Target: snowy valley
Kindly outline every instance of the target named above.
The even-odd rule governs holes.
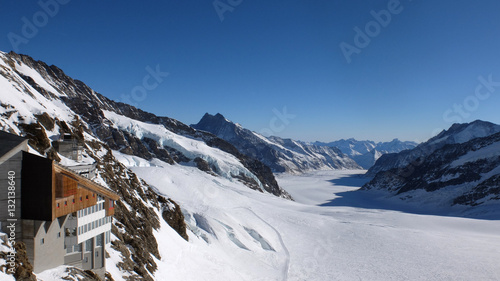
[[[73,163],[54,149],[53,142],[66,134],[82,142],[84,161],[98,165],[95,181],[120,195],[112,228],[111,244],[106,257],[106,280],[416,280],[500,280],[500,249],[499,144],[498,125],[479,122],[454,126],[428,142],[420,145],[395,141],[377,149],[375,144],[352,154],[326,144],[306,144],[293,140],[262,136],[227,120],[221,115],[206,115],[197,125],[189,126],[168,117],[160,117],[126,104],[115,102],[96,92],[82,82],[66,76],[62,70],[24,55],[0,52],[0,130],[28,138],[30,152],[64,164]],[[67,265],[26,275],[24,280],[98,280]],[[373,154],[377,161],[368,174],[349,156]],[[411,164],[416,172],[402,174],[397,172]],[[3,271],[0,280],[15,280]],[[6,265],[5,258],[0,260],[0,265]],[[7,251],[5,244],[0,251]]]

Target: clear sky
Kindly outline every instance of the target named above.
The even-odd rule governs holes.
[[[0,51],[15,50],[59,67],[72,77],[81,80],[97,91],[114,100],[129,102],[147,111],[177,119],[188,124],[197,123],[204,113],[220,113],[254,131],[308,141],[318,140],[327,141],[350,137],[383,141],[395,138],[420,141],[428,139],[436,130],[448,128],[455,122],[468,122],[478,119],[500,123],[500,0],[469,1],[393,0],[371,1],[349,0],[340,1],[300,0],[275,1],[249,0],[150,1],[43,0],[39,1],[0,1]]]

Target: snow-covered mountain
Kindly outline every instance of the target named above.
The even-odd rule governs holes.
[[[327,169],[360,169],[360,167],[351,159],[336,148],[332,148],[324,146],[309,145],[289,139],[284,139],[277,137],[265,137],[228,120],[220,113],[213,115],[206,113],[198,123],[191,126],[197,129],[209,132],[231,143],[243,153],[251,157],[258,159],[269,167],[275,172],[302,173],[307,171]]]
[[[397,153],[404,150],[412,149],[417,146],[417,143],[410,141],[400,141],[399,139],[395,139],[389,142],[376,142],[368,140],[359,141],[352,138],[344,139],[327,143],[323,142],[316,142],[313,144],[320,146],[336,147],[342,151],[345,154],[349,156],[365,169],[369,169],[375,162],[379,158],[384,154],[393,153]]]
[[[167,117],[159,117],[125,104],[112,101],[91,89],[82,82],[66,76],[62,70],[26,56],[0,52],[0,129],[29,138],[30,151],[64,163],[70,162],[54,150],[51,142],[66,133],[84,143],[83,160],[97,163],[98,173],[96,180],[119,194],[112,230],[112,244],[106,260],[107,280],[361,280],[442,280],[495,280],[500,274],[496,261],[500,258],[498,242],[499,226],[493,221],[433,216],[420,216],[376,208],[358,208],[357,197],[348,195],[367,179],[359,176],[362,171],[323,171],[304,176],[281,175],[279,183],[290,188],[301,202],[283,199],[290,197],[278,184],[267,166],[242,154],[230,143],[209,133],[199,131]],[[70,267],[62,266],[37,274],[36,280],[96,280],[86,272]],[[3,272],[6,263],[0,254],[0,280],[15,280]],[[339,206],[329,207],[321,206],[331,198],[339,198]],[[20,263],[20,268],[29,274],[29,266]],[[344,205],[346,201],[355,200],[354,204]],[[0,244],[0,252],[6,251],[5,246]],[[439,249],[430,256],[429,249]]]
[[[260,162],[241,153],[231,144],[211,134],[196,130],[176,120],[166,117],[159,117],[126,104],[115,102],[94,91],[82,82],[69,77],[60,69],[25,55],[0,52],[0,130],[23,136],[29,139],[30,151],[57,161],[69,161],[54,149],[52,142],[67,134],[84,143],[83,158],[97,163],[99,183],[117,192],[121,198],[117,204],[114,225],[112,231],[114,236],[108,269],[116,280],[122,280],[122,275],[151,281],[162,260],[159,249],[161,245],[159,232],[172,231],[186,240],[203,221],[203,217],[183,209],[166,194],[151,186],[128,168],[140,163],[147,163],[151,166],[166,166],[166,170],[178,172],[186,178],[192,177],[195,182],[210,198],[212,185],[230,186],[237,189],[247,189],[291,200],[290,195],[279,187],[270,168]],[[193,215],[191,227],[186,230],[185,215]],[[185,179],[181,178],[168,184],[181,187]]]
[[[466,205],[470,206],[500,204],[500,126],[479,120],[468,124],[455,124],[448,130],[443,132],[412,150],[384,156],[380,158],[370,172],[377,171],[375,177],[362,188],[367,189],[374,189],[387,191],[406,201],[421,204],[430,204],[441,207],[448,207],[454,205]]]
[[[498,132],[500,132],[500,126],[492,123],[479,120],[474,121],[474,122],[462,124],[453,124],[448,130],[444,130],[434,137],[412,149],[403,151],[396,153],[386,154],[381,156],[372,167],[368,170],[367,175],[374,176],[377,172],[386,171],[395,168],[403,168],[413,163],[417,164],[422,161],[436,150],[448,144],[464,143],[475,138],[488,136]]]

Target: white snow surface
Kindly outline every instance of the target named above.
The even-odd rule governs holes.
[[[500,280],[500,222],[495,220],[483,220],[455,217],[408,213],[371,200],[370,193],[356,191],[367,180],[358,176],[365,171],[322,171],[299,176],[282,174],[278,178],[278,183],[295,198],[295,202],[251,190],[239,183],[206,174],[193,167],[167,164],[157,160],[124,159],[124,163],[161,193],[177,201],[183,209],[189,228],[189,242],[184,240],[162,221],[162,228],[155,233],[162,259],[158,261],[158,270],[155,274],[155,280]]]
[[[19,64],[15,65],[16,70],[23,74],[23,75],[31,77],[38,85],[54,95],[61,96],[61,94],[51,85],[46,81],[46,79],[41,76],[39,72],[26,65],[23,63]]]
[[[64,104],[59,99],[51,100],[41,94],[26,82],[4,61],[5,55],[0,52],[0,100],[2,104],[13,106],[5,108],[0,106],[0,114],[12,112],[9,118],[2,118],[0,121],[0,127],[9,128],[18,132],[17,123],[31,123],[36,121],[34,114],[40,114],[46,112],[53,117],[57,117],[61,120],[70,121],[74,118],[74,113]],[[22,65],[16,64],[16,69],[34,79],[40,86],[45,87],[51,91],[55,91],[36,71],[23,64]],[[53,93],[57,94],[57,91]]]

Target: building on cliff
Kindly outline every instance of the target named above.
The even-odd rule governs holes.
[[[15,135],[0,131],[0,232],[13,234],[16,242],[25,242],[29,259],[34,268],[35,274],[45,270],[62,265],[70,265],[86,270],[91,270],[101,276],[105,273],[105,264],[106,248],[109,247],[111,226],[115,203],[120,198],[117,194],[85,177],[67,167],[59,165],[53,161],[28,152],[28,140]],[[82,152],[76,152],[77,157]]]

